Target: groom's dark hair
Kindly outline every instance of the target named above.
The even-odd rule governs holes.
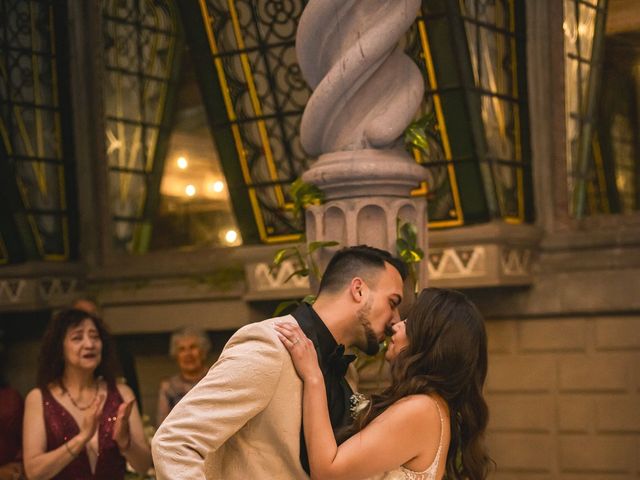
[[[318,292],[336,293],[349,284],[354,277],[358,276],[371,283],[375,282],[378,273],[385,268],[385,262],[396,268],[403,280],[407,277],[407,266],[399,259],[394,257],[387,251],[365,245],[341,248],[331,259],[322,277]]]

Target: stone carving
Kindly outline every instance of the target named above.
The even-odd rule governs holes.
[[[453,247],[440,247],[432,248],[427,256],[430,282],[435,286],[460,288],[461,286],[470,287],[505,286],[510,285],[525,285],[531,283],[531,262],[533,254],[532,249],[520,246],[504,245],[493,243],[478,245],[461,245]]]
[[[58,296],[70,295],[76,291],[77,281],[75,278],[44,278],[39,281],[38,288],[41,298],[48,300]]]
[[[296,275],[291,276],[294,271],[299,267],[289,260],[285,260],[277,270],[270,270],[270,264],[266,263],[259,263],[255,265],[253,272],[255,288],[258,291],[278,289],[303,288],[309,288],[309,281],[307,277],[301,277]]]
[[[428,256],[429,279],[436,281],[440,279],[463,278],[483,276],[487,273],[486,264],[486,255],[485,248],[481,246],[472,246],[474,247],[456,248],[446,248],[438,250],[432,250]]]
[[[320,250],[316,257],[323,266],[336,250],[344,245],[367,244],[374,245],[395,252],[396,222],[398,218],[415,224],[418,228],[418,241],[420,245],[426,245],[425,225],[426,211],[426,203],[400,198],[387,199],[378,197],[345,199],[338,202],[333,202],[328,209],[324,205],[308,207],[306,211],[306,230],[308,242],[327,240],[333,240],[339,242],[339,246]]]
[[[5,299],[10,303],[16,303],[20,301],[24,290],[26,285],[26,281],[19,279],[9,279],[0,281],[0,300]]]
[[[78,284],[78,280],[73,277],[43,277],[41,278],[16,278],[0,280],[0,305],[32,305],[36,304],[40,305],[59,306],[64,304],[70,300],[70,297],[76,293]]]
[[[314,91],[306,106],[301,125],[301,141],[306,153],[317,156],[331,152],[391,148],[415,115],[424,91],[423,78],[418,68],[397,44],[415,20],[421,0],[310,0],[300,20],[296,43],[297,56],[303,76]]]
[[[530,249],[524,248],[505,248],[502,250],[500,258],[502,271],[504,275],[515,276],[526,276],[531,274],[531,259],[532,253]]]

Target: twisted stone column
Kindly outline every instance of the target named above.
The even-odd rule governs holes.
[[[395,252],[396,220],[398,216],[417,225],[422,248],[426,246],[425,230],[426,206],[424,198],[413,200],[409,194],[425,177],[425,171],[404,150],[401,137],[417,111],[424,92],[423,78],[418,68],[397,44],[414,21],[421,5],[421,0],[309,0],[299,24],[296,45],[298,60],[304,77],[314,91],[305,109],[301,124],[301,143],[307,154],[318,157],[318,161],[303,175],[303,181],[317,185],[325,192],[327,203],[307,210],[307,240],[338,240],[342,246],[365,243]],[[332,252],[324,252],[321,264]]]

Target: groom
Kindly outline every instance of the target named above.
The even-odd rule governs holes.
[[[307,478],[309,467],[301,420],[302,384],[297,376],[289,355],[273,329],[274,318],[242,327],[231,337],[218,360],[203,379],[179,402],[159,428],[152,442],[152,451],[158,480],[178,480],[209,479],[240,480],[264,478],[293,479]],[[403,283],[406,271],[403,263],[385,251],[366,246],[342,248],[331,259],[321,280],[317,299],[313,306],[304,304],[284,320],[297,321],[316,347],[326,386],[333,432],[351,422],[349,402],[352,391],[343,377],[352,356],[344,356],[344,348],[354,346],[369,354],[375,354],[387,328],[398,320],[398,307],[402,299]]]

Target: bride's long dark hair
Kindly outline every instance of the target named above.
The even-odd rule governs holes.
[[[356,420],[353,429],[358,432],[396,401],[409,395],[437,393],[446,401],[450,411],[451,436],[446,465],[446,479],[486,479],[492,461],[485,450],[483,437],[488,421],[488,408],[482,394],[483,387],[487,372],[487,340],[483,318],[475,306],[461,292],[435,288],[426,288],[420,293],[406,320],[406,333],[410,344],[393,360],[391,368],[391,386],[379,395],[374,395],[369,409]]]

